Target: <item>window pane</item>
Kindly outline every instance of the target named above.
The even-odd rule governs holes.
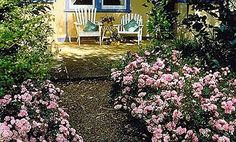
[[[124,3],[125,0],[103,0],[103,5],[125,5],[125,1]]]
[[[93,5],[93,0],[72,0],[72,3],[75,5]]]

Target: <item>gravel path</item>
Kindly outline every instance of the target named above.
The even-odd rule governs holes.
[[[58,84],[65,92],[62,98],[61,105],[65,107],[70,116],[70,122],[73,127],[83,136],[85,142],[141,142],[143,141],[140,134],[136,133],[135,129],[138,129],[134,127],[133,128],[132,124],[139,124],[132,121],[128,120],[126,113],[119,111],[114,110],[109,103],[109,93],[111,89],[111,81],[95,81],[97,80],[87,81],[83,80],[83,81],[67,83],[67,84],[64,83]]]
[[[130,117],[126,117],[127,113],[114,110],[109,102],[109,96],[111,89],[111,82],[109,81],[109,77],[111,66],[114,62],[118,60],[130,50],[134,52],[138,50],[137,45],[130,46],[126,45],[114,46],[84,46],[78,47],[77,44],[71,43],[73,44],[63,44],[58,46],[59,53],[59,57],[63,62],[62,66],[58,69],[52,71],[52,78],[65,93],[61,98],[62,99],[61,104],[67,111],[70,116],[70,123],[83,137],[85,142],[149,142],[143,139],[143,135],[139,134],[137,129],[144,128],[133,120],[129,120]],[[65,83],[60,83],[61,80]]]

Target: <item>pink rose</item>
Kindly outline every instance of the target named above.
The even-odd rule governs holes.
[[[137,95],[140,97],[142,97],[146,96],[146,92],[141,92]]]
[[[182,128],[181,126],[176,129],[176,133],[177,135],[181,135],[187,132],[187,129],[186,128]]]
[[[138,79],[138,88],[144,88],[145,86],[145,81],[142,79]]]
[[[224,136],[220,137],[219,137],[217,141],[218,142],[230,142],[230,139],[228,137]]]
[[[150,52],[146,51],[144,53],[145,56],[149,56],[150,54]]]
[[[15,124],[16,126],[16,130],[18,130],[18,131],[21,135],[25,135],[30,131],[31,127],[30,123],[27,121],[29,120],[27,120],[23,118],[24,119],[19,119],[21,120],[17,119]]]
[[[182,113],[178,110],[174,110],[173,114],[172,115],[173,120],[175,121],[179,119],[180,117],[181,119]]]
[[[123,94],[128,94],[131,90],[131,88],[127,86],[128,87],[125,87],[122,91]]]
[[[127,74],[129,75],[123,77],[123,84],[126,85],[130,85],[133,81],[133,76],[131,74]]]
[[[228,128],[228,132],[231,132],[229,133],[233,134],[235,129],[234,130],[234,125],[229,125]]]
[[[164,62],[163,62],[159,57],[155,63],[154,63],[159,69],[163,69],[165,66]]]
[[[26,102],[30,102],[32,100],[32,96],[27,92],[22,95],[21,96],[22,101]]]
[[[154,108],[152,107],[154,106],[146,106],[144,109],[144,114],[147,114],[148,112],[152,112]]]
[[[57,142],[66,142],[67,140],[64,136],[63,134],[57,134],[56,141]]]
[[[13,137],[13,132],[11,131],[9,126],[5,123],[0,123],[0,138],[1,138],[6,141],[12,140],[11,139],[12,135]]]
[[[219,135],[215,134],[212,136],[212,140],[215,141],[217,141],[219,139]]]
[[[162,132],[163,130],[160,128],[155,128],[153,132],[153,137],[159,141],[161,141],[159,140],[163,137]]]
[[[176,79],[179,78],[179,73],[177,72],[173,72],[174,79],[175,77]]]
[[[142,114],[143,113],[143,109],[142,109],[135,107],[132,112],[136,114]]]
[[[203,90],[203,87],[201,83],[199,82],[197,82],[192,85],[193,89],[194,89],[198,92]]]
[[[161,77],[162,82],[166,82],[165,81],[169,82],[173,80],[174,78],[172,74],[163,74]]]
[[[64,118],[67,117],[69,117],[68,113],[65,112],[62,108],[58,108],[58,109],[60,112],[60,116]]]
[[[195,133],[192,135],[192,142],[198,142],[199,141],[198,138]]]
[[[234,112],[235,110],[235,106],[234,108],[233,103],[234,102],[230,101],[225,102],[225,101],[221,103],[221,107],[224,109],[226,114],[231,114],[233,110]]]
[[[47,105],[47,109],[54,109],[58,107],[58,104],[56,102],[52,101],[50,101],[48,107]]]
[[[147,78],[146,81],[146,85],[150,86],[154,83],[154,79],[150,78]]]
[[[169,142],[170,140],[170,136],[169,135],[165,135],[163,138],[163,142]]]
[[[4,99],[0,99],[0,106],[4,106],[10,103],[12,99],[11,96],[12,95],[6,95],[2,98]]]
[[[171,131],[176,128],[176,123],[172,122],[168,122],[166,125],[166,128],[170,131]]]
[[[161,82],[158,78],[158,80],[156,80],[154,84],[156,88],[159,88],[161,86]]]
[[[28,116],[28,114],[26,110],[20,110],[20,113],[17,115],[20,117]]]
[[[69,133],[68,128],[62,125],[60,125],[59,130],[59,131],[65,135],[68,135]]]
[[[232,85],[235,86],[236,86],[236,79],[234,79]]]

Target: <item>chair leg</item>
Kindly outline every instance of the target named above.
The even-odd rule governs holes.
[[[138,46],[142,40],[142,34],[140,34],[142,33],[138,34]]]
[[[138,45],[140,45],[140,37],[139,33],[137,37],[138,39]]]
[[[71,36],[69,36],[69,42],[71,42]]]
[[[79,38],[78,36],[77,41],[79,44],[80,47],[80,36]]]
[[[103,31],[102,34],[102,39],[101,39],[103,42],[105,35],[105,31]]]
[[[101,46],[102,44],[102,37],[100,35],[99,40]]]

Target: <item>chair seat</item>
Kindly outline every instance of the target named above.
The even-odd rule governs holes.
[[[100,32],[98,31],[96,32],[81,32],[80,31],[79,36],[83,37],[81,36],[91,37],[95,37],[100,36]]]
[[[135,32],[123,31],[118,31],[119,34],[139,34],[139,32]]]

